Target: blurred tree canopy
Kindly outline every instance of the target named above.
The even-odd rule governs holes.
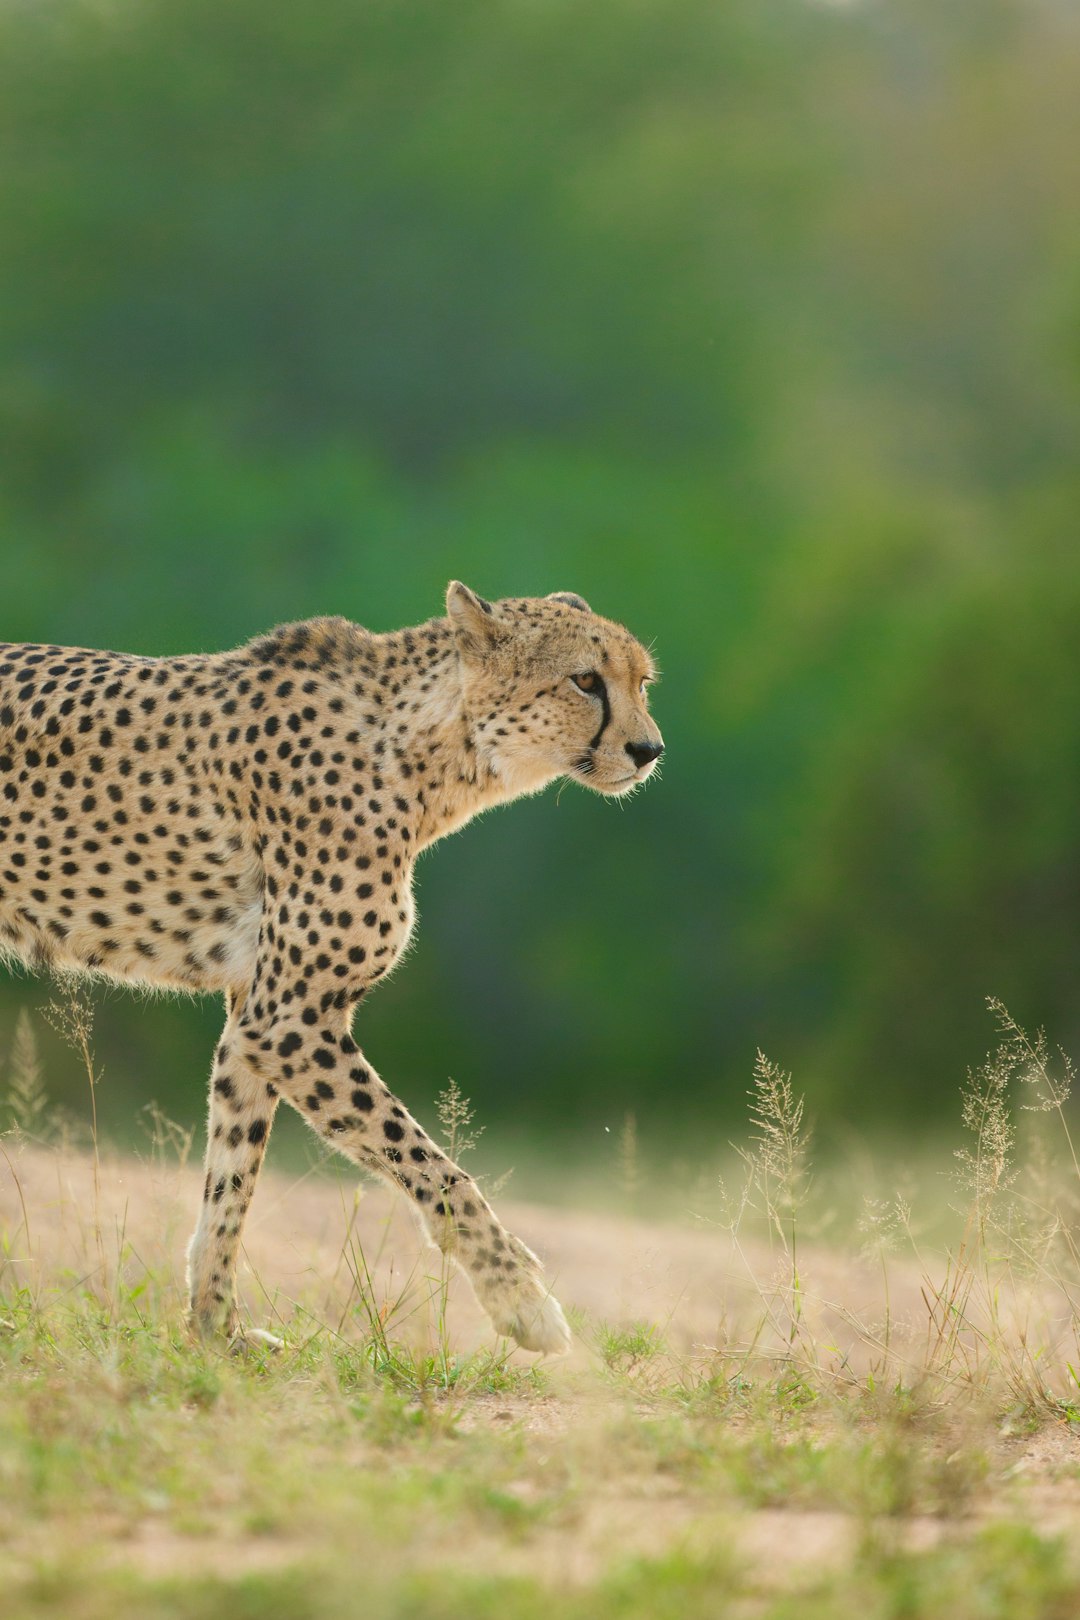
[[[380,630],[426,619],[454,574],[491,596],[573,589],[656,645],[666,677],[654,704],[669,745],[664,781],[623,809],[572,790],[491,817],[420,863],[421,932],[410,964],[366,1010],[358,1034],[388,1078],[420,1101],[453,1073],[484,1113],[586,1131],[628,1107],[655,1133],[695,1120],[711,1141],[740,1106],[756,1044],[796,1069],[818,1119],[919,1127],[952,1104],[963,1067],[983,1050],[985,993],[1074,1044],[1080,1029],[1080,542],[1080,13],[1064,0],[912,0],[831,6],[802,0],[455,0],[10,0],[0,15],[0,635],[161,653],[228,646],[286,618],[338,611]],[[102,1016],[113,1119],[147,1096],[191,1114],[218,1010],[164,1002],[144,1018],[111,992]],[[36,996],[24,981],[6,981],[0,1013]]]

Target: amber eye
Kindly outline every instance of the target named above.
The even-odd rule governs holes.
[[[572,675],[571,680],[582,691],[588,693],[596,690],[600,679],[594,671]]]

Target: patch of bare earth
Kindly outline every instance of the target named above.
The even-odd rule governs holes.
[[[524,1459],[520,1476],[499,1487],[527,1513],[544,1494],[545,1467],[587,1481],[558,1512],[530,1520],[527,1535],[510,1534],[500,1521],[471,1531],[466,1544],[439,1520],[423,1521],[408,1555],[416,1561],[588,1582],[621,1557],[658,1556],[678,1544],[700,1553],[726,1547],[763,1593],[803,1582],[848,1562],[866,1525],[855,1502],[838,1511],[774,1501],[756,1508],[736,1493],[714,1494],[675,1468],[634,1467],[632,1443],[608,1468],[595,1466],[600,1448],[624,1445],[627,1425],[656,1413],[646,1383],[639,1403],[608,1378],[587,1333],[562,1362],[546,1364],[547,1394],[474,1393],[463,1400],[455,1421],[461,1433],[512,1437]],[[356,1339],[364,1321],[355,1314],[362,1288],[368,1288],[393,1336],[431,1344],[444,1308],[449,1341],[461,1354],[494,1343],[489,1326],[460,1276],[443,1293],[439,1257],[424,1243],[403,1200],[344,1174],[291,1177],[267,1168],[247,1223],[241,1281],[245,1309],[253,1324],[286,1330],[293,1344],[309,1328]],[[180,1313],[185,1247],[201,1197],[200,1170],[105,1153],[96,1172],[90,1155],[8,1142],[9,1160],[0,1157],[0,1226],[11,1271],[36,1299],[94,1285],[107,1297],[119,1274],[130,1286],[145,1274],[164,1279]],[[505,1223],[542,1255],[559,1298],[594,1322],[657,1324],[675,1357],[702,1358],[731,1344],[762,1311],[761,1279],[773,1275],[767,1250],[747,1253],[721,1231],[498,1201]],[[912,1513],[889,1521],[896,1544],[916,1550],[999,1517],[1024,1517],[1039,1531],[1075,1538],[1080,1528],[1080,1445],[1065,1424],[1030,1434],[989,1431],[989,1475],[957,1517]],[[857,1369],[873,1358],[881,1310],[877,1269],[823,1249],[801,1258],[801,1331],[823,1365]],[[98,1527],[108,1558],[153,1575],[281,1568],[307,1554],[304,1543],[257,1534],[187,1535],[150,1510],[114,1536]],[[914,1266],[893,1268],[890,1330],[897,1345],[926,1333],[921,1279]],[[356,1467],[386,1465],[359,1452]]]
[[[424,1240],[406,1202],[383,1187],[349,1175],[312,1172],[294,1178],[266,1168],[245,1227],[240,1290],[251,1322],[273,1329],[302,1305],[322,1324],[340,1322],[357,1302],[359,1278],[365,1271],[393,1330],[424,1339],[430,1329],[430,1309],[446,1305],[440,1284],[440,1257]],[[603,1323],[653,1323],[673,1352],[688,1353],[726,1346],[762,1311],[761,1284],[780,1286],[783,1267],[762,1250],[736,1245],[724,1230],[533,1205],[498,1199],[502,1220],[540,1254],[561,1303]],[[61,1271],[83,1279],[114,1269],[121,1249],[130,1252],[124,1270],[182,1279],[185,1247],[201,1201],[202,1171],[112,1154],[103,1155],[97,1177],[89,1154],[21,1145],[8,1165],[0,1158],[0,1219],[20,1254],[21,1276],[32,1289],[47,1286]],[[801,1256],[801,1331],[805,1340],[836,1351],[837,1362],[863,1352],[852,1322],[875,1325],[880,1312],[877,1268],[824,1250]],[[493,1342],[489,1326],[462,1277],[450,1276],[447,1316],[453,1343],[462,1353]],[[893,1278],[892,1316],[894,1349],[918,1314],[920,1279],[912,1267]],[[580,1341],[562,1365],[584,1370],[595,1362]]]

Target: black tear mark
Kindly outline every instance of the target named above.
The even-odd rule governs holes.
[[[588,746],[588,750],[590,754],[596,750],[611,719],[611,708],[606,685],[601,676],[597,675],[596,679],[597,683],[596,692],[600,699],[602,706],[602,716],[601,723],[594,737]]]

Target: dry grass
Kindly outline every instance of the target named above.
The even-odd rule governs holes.
[[[267,1169],[248,1225],[241,1287],[250,1317],[286,1337],[283,1354],[242,1360],[188,1342],[181,1328],[183,1253],[201,1188],[189,1134],[155,1114],[147,1151],[138,1158],[47,1134],[51,1119],[30,1025],[22,1024],[7,1077],[13,1126],[0,1143],[0,1576],[10,1616],[294,1616],[355,1614],[361,1581],[369,1615],[525,1617],[550,1613],[553,1590],[568,1616],[945,1616],[1070,1616],[1080,1611],[1080,1574],[1065,1551],[1080,1527],[1075,1218],[1080,1182],[1068,1132],[1069,1066],[996,1009],[1001,1042],[964,1089],[967,1138],[957,1158],[949,1243],[926,1243],[917,1194],[868,1200],[840,1243],[812,1235],[831,1197],[826,1176],[813,1180],[800,1100],[790,1078],[761,1058],[753,1082],[748,1144],[710,1207],[664,1222],[499,1202],[509,1224],[542,1253],[579,1330],[572,1356],[550,1365],[494,1342],[467,1288],[421,1242],[405,1207],[384,1190],[356,1186],[347,1165],[290,1178]],[[632,1125],[620,1137],[614,1198],[628,1201],[645,1174]],[[462,1141],[474,1128],[459,1095],[446,1102],[444,1126]],[[92,1075],[92,1030],[74,1030]]]

